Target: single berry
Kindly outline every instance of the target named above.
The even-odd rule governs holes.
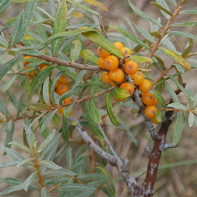
[[[65,108],[67,107],[63,107],[57,110],[59,111],[56,111],[62,114],[64,113],[64,108]],[[70,110],[69,115],[69,117],[72,113],[72,110]]]
[[[57,82],[57,83],[66,85],[67,83],[67,78],[64,76],[60,76],[60,77]]]
[[[109,73],[105,71],[105,73],[104,71],[101,75],[101,78],[104,83],[111,83],[111,80],[109,76]]]
[[[59,84],[56,88],[57,89],[55,89],[57,94],[61,96],[62,95],[68,91],[68,87],[67,86],[63,84]]]
[[[116,69],[111,71],[110,70],[109,75],[110,79],[118,84],[122,83],[124,80],[124,72],[119,68]]]
[[[64,104],[71,103],[72,103],[70,99],[70,97],[64,99]]]
[[[131,60],[130,60],[126,62],[124,66],[124,68],[125,72],[129,75],[134,75],[138,70],[138,64],[135,62]]]
[[[147,118],[151,119],[155,117],[158,110],[157,109],[154,105],[151,105],[146,107],[144,112]]]
[[[134,84],[134,85],[138,85],[142,84],[143,80],[144,80],[144,76],[142,72],[139,71],[134,74],[135,75],[130,75],[130,76],[134,81],[133,80]]]
[[[120,42],[115,42],[113,43],[115,47],[119,50],[122,50],[120,49],[124,48],[124,44]]]
[[[130,95],[132,95],[134,91],[134,88],[132,84],[128,82],[125,82],[121,84],[120,87],[121,88],[122,88],[130,92]]]
[[[116,70],[114,69],[118,68],[119,62],[118,58],[116,56],[112,55],[109,56],[104,59],[104,65],[105,69],[110,70]]]
[[[149,91],[151,87],[151,82],[149,80],[145,79],[143,81],[139,86],[139,90],[144,93]]]
[[[120,51],[123,56],[125,57],[126,56],[130,56],[132,53],[131,49],[130,49],[127,47],[123,47]]]
[[[100,57],[98,59],[98,64],[100,68],[105,69],[104,63],[104,59]]]
[[[151,121],[155,124],[159,124],[160,122],[156,119],[156,115],[155,117],[151,118]]]
[[[144,94],[143,92],[142,98],[142,102],[146,105],[154,105],[155,99],[154,93],[153,95],[151,92],[145,92]]]
[[[30,56],[25,56],[24,55],[23,60],[29,60],[33,58]],[[26,66],[30,63],[32,63],[27,61],[28,62],[24,61],[23,61],[23,65]]]
[[[45,70],[44,69],[48,67],[48,65],[43,65],[40,70],[41,71]]]
[[[99,46],[97,50],[97,53],[99,57],[105,58],[111,54],[104,49]]]

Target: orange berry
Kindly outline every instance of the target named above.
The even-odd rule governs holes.
[[[156,119],[156,115],[155,117],[151,118],[151,121],[155,124],[159,124],[160,122]]]
[[[125,72],[129,75],[134,75],[138,70],[138,64],[135,62],[131,60],[130,60],[126,62],[124,66],[124,68]]]
[[[62,114],[64,113],[64,108],[65,108],[67,107],[63,107],[57,110],[59,111],[56,111]],[[72,113],[72,109],[69,113],[69,117]]]
[[[105,69],[104,63],[104,59],[100,57],[98,59],[98,64],[100,68]]]
[[[99,57],[105,58],[111,54],[104,49],[99,46],[97,50],[97,53]]]
[[[30,56],[24,56],[23,59],[32,59],[32,57]],[[28,62],[24,61],[23,63],[25,67],[26,66],[30,63],[32,62]]]
[[[142,72],[139,71],[134,74],[135,75],[130,75],[130,76],[134,81],[134,85],[138,85],[142,84],[143,80],[144,80],[144,76]]]
[[[64,104],[68,103],[72,103],[70,99],[70,97],[64,99]]]
[[[139,86],[139,90],[144,93],[149,91],[151,87],[151,82],[149,80],[145,79],[143,81]]]
[[[62,95],[68,91],[68,87],[67,86],[63,84],[59,84],[56,88],[57,89],[55,89],[57,94],[61,96]]]
[[[120,87],[121,88],[122,88],[130,92],[130,95],[132,95],[134,91],[134,88],[132,84],[128,82],[125,82],[121,84]]]
[[[47,65],[43,65],[40,70],[40,71],[44,70],[47,66],[48,67]]]
[[[113,82],[110,83],[112,87],[116,87],[116,84]]]
[[[118,58],[116,56],[112,55],[109,56],[104,59],[104,65],[105,69],[110,70],[116,70],[114,69],[118,68],[119,62]]]
[[[113,45],[119,50],[121,50],[124,46],[124,44],[120,42],[114,42]]]
[[[130,49],[127,47],[123,47],[120,51],[123,56],[130,56],[132,53],[131,49]]]
[[[29,80],[30,84],[32,83],[33,79],[33,77],[31,76],[29,76]]]
[[[64,76],[60,76],[60,77],[57,82],[57,83],[66,85],[67,83],[67,78]]]
[[[111,79],[109,77],[109,73],[108,72],[104,72],[101,74],[101,78],[104,83],[111,83]]]
[[[151,119],[154,118],[158,110],[157,109],[154,105],[151,105],[146,107],[144,112],[147,118]]]
[[[110,70],[109,75],[110,79],[118,84],[122,82],[123,82],[124,78],[124,72],[119,68],[116,69],[111,71]]]
[[[145,92],[144,94],[143,92],[142,98],[142,102],[146,105],[154,105],[155,99],[154,93],[153,95],[151,92]]]

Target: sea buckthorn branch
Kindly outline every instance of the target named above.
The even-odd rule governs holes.
[[[133,95],[134,99],[138,106],[139,106],[140,110],[141,111],[145,121],[146,126],[150,134],[152,139],[155,141],[157,141],[159,138],[158,134],[153,125],[151,121],[149,121],[151,120],[147,118],[144,112],[145,107],[141,100],[141,98],[140,98],[137,90],[134,84],[133,85],[133,81],[129,75],[128,79],[129,77],[129,82],[132,83],[132,84],[135,88]]]
[[[79,69],[82,70],[100,71],[101,71],[100,67],[86,64],[81,64],[68,61],[63,60],[58,58],[46,55],[31,55],[31,56],[39,58],[48,62],[55,63],[59,65],[60,66],[66,66]]]
[[[153,57],[159,46],[159,45],[163,38],[167,33],[170,28],[170,26],[172,23],[174,19],[179,13],[179,12],[181,9],[183,5],[182,6],[182,2],[181,4],[177,6],[174,12],[168,21],[166,25],[161,31],[161,37],[157,39],[157,41],[154,45],[150,51],[149,56],[151,58]]]
[[[101,130],[101,131],[104,135],[105,141],[113,155],[113,156],[110,154],[106,152],[97,145],[83,128],[79,122],[75,118],[71,116],[70,119],[72,121],[77,122],[76,128],[77,130],[80,134],[83,139],[89,146],[91,148],[99,155],[103,158],[109,163],[117,168],[120,173],[123,177],[126,183],[128,188],[131,195],[135,197],[140,197],[142,193],[142,190],[138,185],[136,181],[130,174],[127,169],[128,162],[127,158],[123,164],[122,160],[117,156],[117,154],[112,147],[109,141],[102,128],[100,126]]]
[[[149,162],[147,170],[146,176],[143,187],[143,197],[148,197],[153,195],[154,193],[154,186],[156,178],[160,160],[162,152],[164,149],[165,143],[165,139],[170,125],[174,119],[170,117],[172,117],[173,113],[172,111],[169,111],[165,113],[164,119],[162,122],[161,127],[158,133],[159,134],[159,138],[156,142],[155,140],[154,146],[149,156]]]

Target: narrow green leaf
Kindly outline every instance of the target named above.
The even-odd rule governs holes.
[[[7,188],[0,192],[0,195],[3,195],[18,191],[23,190],[23,183]]]
[[[151,4],[157,7],[161,10],[163,11],[170,16],[172,16],[172,13],[163,7],[159,4],[154,2],[151,2]]]
[[[43,166],[50,169],[62,169],[62,167],[58,165],[51,161],[43,160],[39,160],[38,162],[40,166]]]
[[[63,168],[55,170],[49,170],[43,174],[45,175],[43,176],[50,177],[54,177],[55,179],[55,177],[70,176],[76,176],[77,174],[76,173]]]
[[[58,33],[60,33],[64,32],[67,24],[68,13],[67,4],[66,0],[62,0],[58,9],[54,23],[53,34],[54,35]],[[55,40],[52,45],[52,50],[53,54],[55,54],[59,51],[62,41],[62,39],[57,39],[59,40]]]
[[[87,7],[80,3],[75,2],[77,1],[71,0],[67,0],[67,1],[75,6],[85,10],[98,16],[101,15],[99,13]]]
[[[50,197],[49,191],[48,191],[46,187],[42,187],[41,190],[41,197]]]
[[[50,106],[51,105],[49,97],[49,77],[47,77],[43,85],[43,97],[46,104]]]
[[[161,105],[161,106],[165,108],[166,106],[166,105],[165,101],[163,97],[159,91],[155,91],[154,95],[155,95],[156,98]]]
[[[10,148],[11,146],[10,142],[12,141],[14,130],[14,125],[12,120],[10,120],[7,124],[7,126],[5,130],[7,134],[6,133],[6,138],[4,144],[4,146]]]
[[[165,0],[157,0],[155,1],[165,9],[171,13],[171,11],[168,5]],[[160,10],[161,12],[165,17],[165,18],[169,20],[170,19],[170,15],[166,14],[164,11]]]
[[[10,2],[10,0],[1,0],[0,3],[0,12],[4,11],[6,9]]]
[[[195,117],[193,113],[191,112],[190,111],[188,118],[188,123],[190,128],[193,126]]]
[[[29,108],[30,110],[35,111],[47,111],[51,109],[51,106],[41,103],[35,103],[37,104],[32,104]]]
[[[29,186],[30,186],[32,182],[36,179],[37,175],[37,172],[33,172],[25,181],[23,185],[24,190],[27,191]]]
[[[19,163],[17,162],[8,162],[4,163],[0,163],[0,168],[11,167],[17,167],[15,166]],[[0,180],[1,182],[1,178]]]
[[[142,64],[146,62],[151,63],[153,63],[153,60],[151,58],[143,56],[136,56],[132,55],[131,57],[130,55],[130,59],[138,63]]]
[[[179,112],[177,118],[175,126],[175,130],[172,142],[173,145],[177,145],[179,142],[181,138],[182,134],[183,127],[184,121],[184,114],[181,112]]]
[[[34,161],[34,158],[29,158],[27,159],[26,159],[18,163],[16,167],[19,168],[17,167],[28,165],[30,166],[31,164],[31,168],[33,164],[32,161]]]
[[[116,97],[120,100],[123,100],[129,97],[130,95],[129,91],[126,90],[118,87],[115,87],[114,89],[114,93]]]
[[[186,37],[190,38],[194,40],[197,40],[197,36],[194,36],[193,34],[185,32],[175,31],[170,31],[169,33],[170,35],[174,35]]]
[[[187,107],[180,103],[170,103],[172,104],[168,104],[168,108],[169,107],[177,109],[184,111],[187,111]]]
[[[104,139],[103,135],[98,126],[95,122],[94,117],[94,115],[90,108],[90,103],[89,100],[86,104],[86,116],[89,124],[91,128],[95,135],[101,139]]]
[[[90,104],[89,108],[91,112],[91,113],[93,116],[93,120],[94,120],[96,124],[101,124],[102,123],[102,119],[101,119],[100,115],[96,106],[95,99],[95,97],[94,97],[90,100]]]
[[[176,7],[177,5],[176,0],[168,0],[168,2],[172,5]]]
[[[189,44],[189,46],[182,52],[181,56],[184,58],[188,57],[188,56],[192,51],[194,44],[192,39],[190,39]]]
[[[14,58],[0,66],[0,81],[12,67],[22,59],[22,55],[21,55],[14,57]]]
[[[112,27],[114,29],[115,29],[124,35],[131,40],[135,42],[141,46],[147,48],[148,50],[149,46],[143,42],[135,36],[129,33],[129,32],[122,28],[118,26],[109,26]]]
[[[11,145],[15,145],[16,146],[22,150],[30,154],[32,154],[31,150],[26,146],[20,143],[16,142],[10,142]]]
[[[40,129],[41,134],[45,129],[47,126],[49,122],[52,118],[53,118],[54,114],[59,110],[57,109],[54,110],[49,112],[44,119],[44,120]]]
[[[183,58],[183,57],[175,52],[170,50],[163,47],[159,47],[159,49],[165,53],[166,55],[170,56],[176,61],[181,64],[184,68],[190,71],[191,69],[190,64],[184,59]]]
[[[143,37],[152,43],[155,43],[155,39],[154,38],[146,29],[141,27],[137,25],[135,25],[135,26],[139,32],[140,32]]]
[[[184,10],[180,11],[180,14],[195,14],[196,16],[197,12],[197,9],[187,9],[189,10]]]
[[[96,56],[95,55],[90,49],[85,49],[80,52],[80,57],[85,60],[83,61],[85,62],[90,61],[92,63],[96,65],[98,65],[98,57]]]
[[[133,10],[135,12],[140,16],[145,19],[158,26],[161,27],[161,24],[157,21],[154,19],[153,19],[149,16],[140,10],[136,7],[128,0],[130,6]]]
[[[166,83],[166,86],[168,91],[173,99],[174,102],[179,103],[179,100],[175,92],[169,84],[170,83]]]
[[[111,42],[106,38],[104,37],[100,34],[96,32],[92,31],[83,33],[82,32],[83,36],[84,36],[89,40],[93,42],[99,46],[100,46],[104,49],[108,51],[109,53],[118,57],[118,58],[122,58],[123,57],[119,50],[114,46],[112,42]]]
[[[38,49],[40,50],[46,48],[49,44],[58,39],[59,39],[63,38],[77,35],[84,32],[93,31],[91,28],[83,28],[85,29],[78,30],[68,31],[60,33],[57,33],[52,36],[45,41],[45,42],[40,45]]]
[[[170,25],[172,26],[197,26],[197,22],[179,22],[181,23],[176,23]]]
[[[120,125],[120,123],[118,119],[114,113],[113,110],[111,103],[110,97],[110,93],[108,93],[106,97],[106,107],[108,115],[111,121],[114,125]]]
[[[79,57],[81,49],[81,44],[80,40],[76,40],[72,41],[72,42],[74,46],[75,47],[71,49],[70,54],[70,60],[73,62],[75,62]]]
[[[56,8],[55,4],[55,0],[48,0],[49,2],[49,8],[52,15],[53,17],[55,14]]]

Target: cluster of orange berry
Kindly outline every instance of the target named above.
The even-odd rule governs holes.
[[[66,77],[65,76],[61,76],[58,80],[56,84],[55,91],[57,94],[61,96],[62,95],[68,91],[69,89],[67,85],[68,81]],[[31,62],[28,60],[33,58],[30,56],[24,56],[23,59],[27,61],[23,61],[23,63],[25,67]],[[39,71],[41,71],[47,67],[49,65],[41,64],[40,64],[38,68]],[[33,75],[36,73],[33,71],[29,73],[29,77],[30,83],[31,83],[33,79]],[[66,100],[65,98],[63,102],[64,104],[68,103],[72,103],[71,102],[70,98],[66,98]],[[59,113],[63,113],[65,107],[63,107],[58,110]],[[53,106],[54,107],[51,100],[51,96],[50,98],[51,106]],[[69,116],[72,112],[72,111],[71,109]]]
[[[67,85],[67,78],[65,76],[61,76],[58,80],[56,84],[55,92],[59,95],[61,96],[62,95],[66,93],[69,89]],[[67,98],[65,98],[63,102],[64,104],[69,103],[71,103],[71,101],[69,97]],[[64,113],[64,108],[66,107],[63,107],[59,109],[58,112],[60,113]],[[70,116],[72,112],[72,109],[69,114]]]
[[[119,60],[116,56],[112,55],[108,52],[99,46],[97,50],[97,53],[99,57],[98,61],[98,65],[103,69],[107,70],[109,71],[105,71],[101,74],[101,78],[104,83],[111,84],[112,86],[119,85],[119,87],[124,89],[130,92],[130,95],[132,95],[134,91],[134,86],[129,82],[125,82],[124,72],[131,77],[133,80],[134,85],[142,92],[142,101],[146,106],[145,110],[145,114],[153,123],[157,124],[159,123],[156,118],[157,109],[156,106],[158,102],[154,95],[150,92],[149,91],[151,88],[151,83],[148,79],[144,79],[144,76],[142,72],[138,71],[138,63],[129,59],[129,57],[132,53],[132,51],[127,47],[125,47],[123,43],[119,42],[115,42],[114,45],[120,51],[124,58],[124,71],[121,69]],[[115,99],[119,101],[116,97],[114,96]]]

